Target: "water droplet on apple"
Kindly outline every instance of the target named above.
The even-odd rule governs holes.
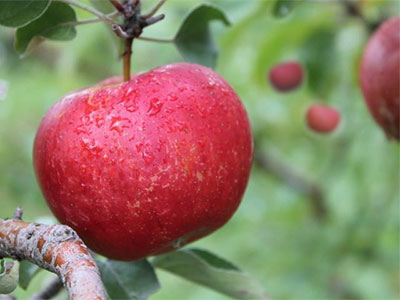
[[[138,110],[138,106],[134,104],[130,105],[125,105],[126,110],[129,112],[134,112]]]
[[[129,119],[125,118],[116,117],[112,117],[111,123],[109,127],[109,128],[111,131],[113,130],[119,133],[120,134],[122,134],[124,128],[129,128],[130,126],[126,123],[130,123]]]
[[[163,106],[163,103],[157,98],[153,98],[150,102],[149,108],[147,112],[148,115],[151,116],[157,115],[161,110]]]
[[[78,135],[81,134],[87,133],[87,131],[84,125],[83,124],[75,128],[74,132],[78,134]]]
[[[176,101],[178,98],[176,94],[169,94],[167,98],[168,101]]]
[[[151,164],[153,162],[154,158],[153,153],[152,155],[149,151],[145,150],[142,152],[142,156],[146,164]]]
[[[87,138],[83,138],[82,141],[82,146],[87,150],[93,154],[97,154],[101,152],[103,150],[101,146],[98,141],[89,139]]]

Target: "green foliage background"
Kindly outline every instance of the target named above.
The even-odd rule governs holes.
[[[236,89],[249,113],[259,151],[267,151],[322,187],[328,211],[327,219],[321,224],[313,215],[309,199],[255,164],[243,203],[232,220],[215,234],[194,244],[206,248],[234,262],[259,280],[273,298],[321,299],[334,298],[391,299],[400,298],[399,275],[399,145],[388,141],[376,125],[364,105],[358,85],[357,73],[360,56],[368,38],[368,32],[359,18],[347,16],[341,3],[307,1],[295,7],[292,13],[280,19],[272,15],[274,1],[248,0],[216,0],[211,2],[225,10],[234,26],[228,28],[216,23],[213,30],[221,51],[217,69]],[[12,30],[0,28],[0,80],[8,81],[9,91],[0,106],[0,219],[11,216],[16,206],[23,205],[27,222],[50,215],[36,183],[32,167],[32,144],[37,126],[48,107],[68,92],[121,73],[121,64],[104,25],[95,24],[78,27],[78,37],[69,43],[47,42],[22,61],[13,50]],[[298,59],[307,67],[307,80],[299,90],[288,94],[279,94],[264,80],[267,72],[276,62]],[[172,45],[136,41],[133,50],[133,71],[143,71],[156,66],[183,60]],[[162,289],[150,299],[226,299],[226,297],[159,271]],[[304,117],[307,107],[314,102],[328,103],[341,111],[342,123],[332,135],[323,136],[311,132],[305,127]],[[163,9],[168,18],[161,23],[145,30],[145,36],[172,38],[188,10],[203,1],[169,0]],[[382,15],[399,15],[400,7],[397,1],[364,1],[362,7],[367,19],[374,21]],[[41,288],[48,280],[49,275],[43,272],[33,283],[28,291],[17,290],[16,295],[25,298]],[[145,0],[144,7],[151,7],[156,1]],[[80,19],[90,17],[78,11]]]

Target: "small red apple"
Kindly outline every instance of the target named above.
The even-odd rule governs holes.
[[[310,129],[320,133],[328,133],[334,130],[338,125],[340,121],[340,113],[335,109],[327,106],[321,105],[312,105],[308,110],[306,116],[307,123]]]
[[[137,75],[127,82],[112,78],[96,85],[68,95],[52,106],[43,119],[37,133],[34,146],[34,166],[41,189],[52,211],[59,220],[75,229],[91,249],[110,258],[121,260],[135,260],[151,255],[167,252],[211,233],[226,223],[238,208],[247,184],[253,156],[252,134],[246,112],[237,95],[227,82],[212,70],[199,65],[184,63],[178,63],[157,68],[145,73]]]
[[[400,140],[400,44],[400,17],[396,17],[388,20],[383,23],[374,34],[369,41],[363,54],[359,76],[362,90],[366,103],[372,115],[385,132],[388,137]]]
[[[303,68],[299,63],[295,61],[290,62],[282,63],[275,66],[270,70],[269,75],[269,79],[274,88],[282,92],[290,91],[298,87],[302,83],[303,77]]]

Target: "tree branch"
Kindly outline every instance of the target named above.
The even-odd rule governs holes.
[[[161,7],[166,1],[167,0],[161,0],[149,13],[143,16],[145,18],[149,18],[153,16]]]
[[[0,257],[7,257],[20,260],[27,260],[35,264],[44,269],[57,274],[67,289],[71,300],[106,300],[103,284],[100,277],[99,271],[89,251],[85,245],[74,230],[67,226],[63,225],[44,225],[24,222],[17,218],[23,214],[17,212],[15,218],[6,220],[0,219]]]
[[[339,0],[342,5],[343,5],[345,9],[347,14],[350,16],[359,18],[365,25],[369,31],[370,32],[374,32],[377,27],[379,26],[379,21],[378,23],[374,23],[367,20],[360,10],[359,3],[349,0]]]
[[[262,153],[255,153],[255,162],[266,171],[272,174],[278,178],[297,191],[305,195],[310,198],[311,205],[316,218],[321,221],[325,219],[327,214],[327,209],[325,204],[324,197],[323,193],[320,187],[315,183],[308,180],[303,177],[296,171],[291,168],[285,163],[272,156],[269,152]]]

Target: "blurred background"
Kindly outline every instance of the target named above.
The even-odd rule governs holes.
[[[370,34],[360,17],[350,15],[341,1],[309,1],[298,4],[291,13],[280,18],[273,15],[273,1],[251,0],[216,0],[211,2],[224,10],[234,25],[227,28],[216,22],[212,27],[220,52],[217,70],[236,90],[248,111],[254,133],[257,157],[246,194],[238,211],[229,223],[214,234],[191,245],[210,250],[232,261],[259,281],[273,299],[396,299],[400,297],[399,229],[400,213],[399,190],[399,145],[388,141],[367,110],[358,85],[358,67],[362,51]],[[32,146],[35,132],[43,115],[50,106],[68,92],[121,73],[122,64],[105,25],[92,24],[79,27],[77,38],[69,42],[46,42],[24,59],[20,59],[13,49],[13,30],[0,27],[0,218],[10,217],[18,204],[24,207],[25,221],[53,221],[35,180],[32,165]],[[173,45],[134,41],[132,66],[135,73],[161,65],[183,60]],[[298,90],[284,94],[276,92],[266,80],[266,74],[274,64],[288,60],[299,60],[306,69],[306,80]],[[150,299],[227,299],[227,297],[159,271],[162,289]],[[144,37],[173,38],[188,10],[205,1],[183,0],[169,0],[161,10],[168,16],[164,21],[145,30]],[[305,124],[305,111],[313,103],[328,104],[341,112],[342,122],[334,134],[322,135],[311,132]],[[399,1],[356,1],[367,20],[372,23],[400,13]],[[50,273],[42,272],[25,292],[19,288],[15,295],[23,299],[41,289],[47,282]],[[143,0],[144,7],[152,7],[157,1]],[[79,20],[91,17],[77,10]],[[266,161],[272,161],[273,169],[262,163]]]

